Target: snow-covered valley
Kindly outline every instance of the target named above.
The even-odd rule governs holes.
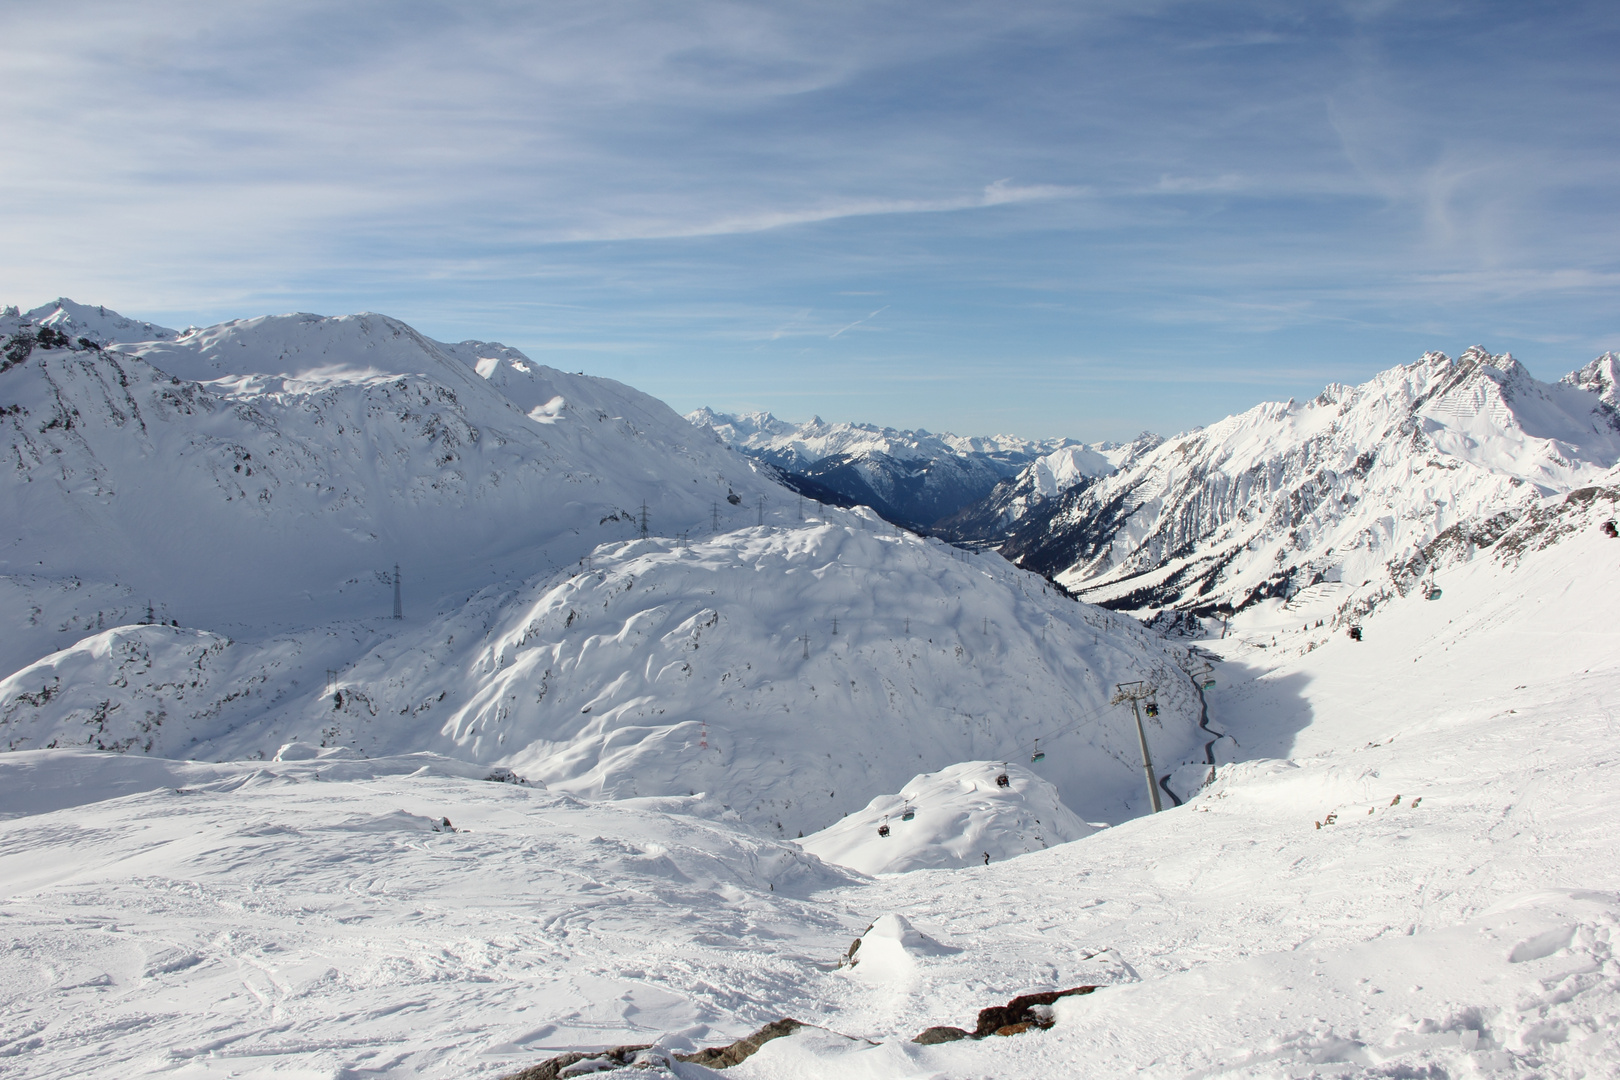
[[[1493,530],[1393,528],[1423,564],[1364,586],[1328,574],[1167,638],[1122,615],[1073,601],[1029,571],[896,529],[866,510],[810,509],[701,430],[628,387],[547,369],[500,345],[443,346],[383,317],[258,319],[181,334],[64,304],[11,320],[66,329],[0,371],[0,400],[18,456],[4,483],[6,650],[0,693],[0,1071],[9,1076],[500,1077],[585,1051],[566,1075],[800,1077],[1609,1076],[1620,1062],[1620,833],[1606,804],[1620,766],[1620,668],[1612,616],[1620,597],[1619,494],[1599,449],[1570,445],[1556,483],[1528,477],[1493,429],[1476,431],[1468,491],[1496,483],[1517,511]],[[925,1028],[974,1029],[979,1009],[1078,985],[1100,989],[1039,1006],[1027,1031],[918,1044]],[[1114,688],[1141,679],[1158,687],[1145,728],[1167,810],[1149,814],[1132,712]],[[720,1071],[676,1056],[737,1039],[783,1016],[808,1024]],[[393,562],[408,568],[405,619],[390,619]],[[1132,463],[1074,459],[1073,475],[1125,476]],[[653,1043],[637,1068],[588,1053]],[[1378,467],[1396,471],[1400,446],[1384,441]]]

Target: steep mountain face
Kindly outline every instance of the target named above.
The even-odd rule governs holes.
[[[992,545],[1002,540],[1031,508],[1041,506],[1078,485],[1085,485],[1129,467],[1164,441],[1162,437],[1146,431],[1130,442],[1067,446],[1036,459],[1014,476],[1000,482],[984,499],[968,505],[937,525],[941,535],[960,542]]]
[[[1325,582],[1381,582],[1409,589],[1423,573],[1422,548],[1452,528],[1494,538],[1543,497],[1604,481],[1620,457],[1620,414],[1604,395],[1613,393],[1615,358],[1608,355],[1556,384],[1539,383],[1509,355],[1495,356],[1476,346],[1455,359],[1437,353],[1382,373],[1360,387],[1331,386],[1311,402],[1270,403],[1163,443],[1112,474],[1084,480],[1023,510],[998,548],[1018,564],[1050,576],[1091,600],[1130,610],[1172,607],[1201,611],[1228,610]]]
[[[1040,441],[1001,436],[974,438],[848,423],[829,424],[817,417],[805,424],[791,424],[767,413],[721,414],[704,407],[686,416],[693,424],[713,430],[726,444],[781,469],[784,482],[813,498],[825,491],[849,505],[868,505],[887,520],[915,529],[928,529],[988,495],[996,485],[1041,456],[1066,447],[1087,450],[1065,439]]]
[[[441,344],[386,316],[275,316],[116,342],[152,328],[64,301],[38,316],[4,315],[0,404],[12,465],[0,482],[0,596],[6,601],[0,693],[0,748],[78,747],[206,759],[276,756],[286,744],[341,746],[369,755],[432,751],[596,797],[710,794],[785,836],[821,828],[917,774],[967,760],[1044,756],[1041,773],[1089,817],[1118,818],[1141,809],[1134,731],[1109,699],[1115,682],[1147,679],[1161,686],[1162,712],[1149,735],[1162,772],[1200,757],[1197,702],[1178,649],[1126,618],[1074,602],[993,554],[973,555],[886,527],[870,511],[808,513],[755,462],[628,386],[546,369],[496,343]],[[395,562],[402,568],[405,618],[391,619]]]
[[[0,412],[10,464],[0,482],[0,567],[8,591],[38,595],[5,633],[8,670],[151,606],[156,616],[232,631],[388,613],[392,590],[377,577],[398,562],[414,610],[439,610],[491,582],[572,564],[600,542],[638,536],[643,505],[649,527],[667,535],[715,531],[753,520],[760,500],[782,513],[790,496],[743,457],[704,437],[661,402],[615,382],[554,371],[498,344],[435,342],[386,316],[276,316],[104,345],[89,335],[146,326],[61,301],[38,323],[18,314],[1,318]]]
[[[1607,352],[1582,368],[1565,376],[1560,382],[1583,389],[1595,394],[1611,407],[1620,408],[1620,390],[1616,389],[1620,381],[1620,356],[1612,352]]]

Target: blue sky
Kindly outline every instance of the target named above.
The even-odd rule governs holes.
[[[501,339],[552,365],[621,378],[685,410],[701,405],[959,431],[1111,438],[1197,426],[1266,399],[1306,396],[1417,356],[1482,343],[1552,378],[1620,344],[1620,8],[1613,4],[1329,3],[473,3],[60,3],[0,11],[0,132],[7,148],[0,176],[0,299],[29,306],[62,295],[177,325],[283,311],[386,311],[441,339]]]

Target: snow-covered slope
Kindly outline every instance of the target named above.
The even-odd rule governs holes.
[[[1062,803],[1056,789],[1030,767],[1016,762],[971,761],[914,777],[898,795],[878,796],[863,809],[802,840],[801,847],[826,861],[872,874],[908,871],[921,868],[985,865],[1088,836],[1097,830],[1079,819]]]
[[[720,1074],[734,1080],[1110,1077],[1491,1077],[1578,1080],[1610,1076],[1620,1055],[1620,842],[1611,805],[1620,755],[1613,611],[1620,602],[1620,541],[1603,533],[1620,492],[1544,499],[1500,542],[1444,563],[1442,599],[1392,596],[1367,619],[1365,640],[1310,638],[1258,604],[1235,618],[1209,698],[1213,724],[1234,731],[1246,755],[1189,804],[1006,861],[856,879],[732,818],[715,800],[682,797],[606,803],[441,771],[442,758],[200,764],[65,749],[0,755],[0,896],[9,947],[0,951],[5,1008],[0,1047],[8,1077],[272,1076],[501,1077],[569,1051],[658,1041],[672,1048],[721,1045],[783,1015],[812,1024]],[[973,1027],[979,1010],[1019,995],[1085,985],[1100,989],[1053,1004],[1050,1030],[924,1045],[912,1041],[925,1027]],[[619,1071],[624,1080],[689,1080],[706,1074],[689,1066]]]
[[[1265,404],[1201,430],[1172,439],[1112,474],[1083,482],[1026,510],[999,549],[1019,564],[1050,575],[1087,598],[1130,609],[1165,607],[1230,609],[1325,582],[1410,589],[1424,573],[1419,549],[1450,529],[1495,535],[1542,497],[1604,480],[1620,459],[1620,412],[1601,395],[1615,363],[1605,358],[1559,383],[1539,383],[1514,360],[1475,348],[1454,359],[1439,354],[1384,372],[1360,387],[1331,386],[1313,401]]]
[[[1149,731],[1162,772],[1202,758],[1197,697],[1182,667],[1185,652],[1121,616],[1074,602],[993,554],[971,555],[851,514],[849,522],[746,529],[697,543],[655,538],[604,546],[572,570],[481,592],[451,614],[412,622],[322,628],[245,643],[179,627],[141,626],[105,630],[0,681],[0,747],[86,746],[215,759],[268,755],[288,741],[347,746],[371,755],[426,750],[516,771],[573,793],[622,797],[707,792],[783,836],[819,830],[919,773],[974,759],[1047,757],[1036,768],[1079,813],[1116,821],[1145,804],[1129,712],[1107,705],[1115,683],[1148,678],[1160,687],[1161,714]]]
[[[248,320],[102,349],[12,316],[0,319],[7,346],[0,376],[0,414],[11,464],[0,478],[0,570],[9,592],[42,595],[9,610],[1,665],[7,672],[150,604],[156,616],[237,634],[390,612],[393,591],[379,576],[400,563],[409,614],[446,610],[485,585],[571,564],[600,542],[637,536],[643,504],[650,529],[662,535],[723,531],[765,514],[785,514],[790,496],[743,457],[696,431],[665,405],[620,383],[547,369],[498,344],[437,344],[389,317],[290,315]],[[49,309],[96,330],[130,322],[61,301]]]
[[[856,504],[870,506],[886,519],[912,527],[929,527],[986,496],[1000,482],[1040,456],[1071,446],[1086,451],[1067,439],[1029,440],[1011,436],[969,437],[851,423],[830,424],[817,417],[802,425],[785,422],[767,413],[723,414],[704,408],[686,415],[690,422],[713,431],[728,445],[779,468],[812,495],[822,487]]]

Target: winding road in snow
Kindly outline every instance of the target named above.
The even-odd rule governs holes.
[[[1189,673],[1189,677],[1192,681],[1200,701],[1200,712],[1199,727],[1213,737],[1205,744],[1206,763],[1213,769],[1216,764],[1212,747],[1221,739],[1229,736],[1215,732],[1209,726],[1208,707],[1203,688],[1198,679]],[[1177,807],[1183,805],[1183,801],[1169,786],[1168,782],[1171,774],[1167,773],[1160,778],[1159,786],[1172,800]],[[1195,655],[1208,662],[1220,659],[1219,657],[1195,651]],[[1213,770],[1208,779],[1213,780]]]

